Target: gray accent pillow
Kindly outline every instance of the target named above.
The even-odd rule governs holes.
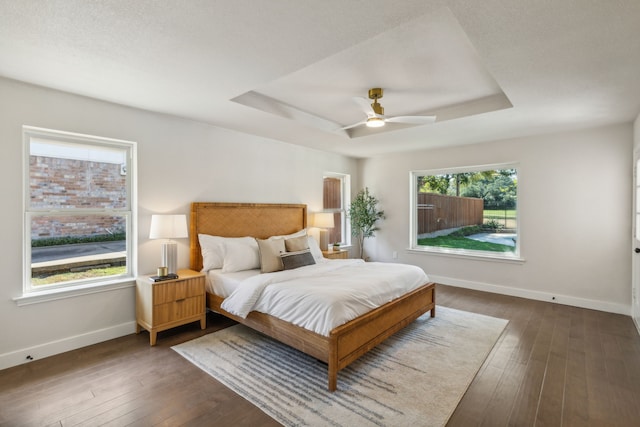
[[[285,252],[280,255],[284,269],[285,270],[295,269],[303,266],[312,265],[316,263],[314,258],[309,249],[293,252]]]

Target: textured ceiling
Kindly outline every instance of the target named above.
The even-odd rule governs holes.
[[[456,145],[631,121],[640,113],[640,2],[636,0],[594,1],[446,0],[339,0],[316,2],[293,0],[164,0],[102,0],[94,3],[83,0],[0,0],[0,76],[149,110],[175,115],[278,140],[359,157],[402,151]],[[370,87],[384,87],[383,104],[387,116],[436,114],[436,123],[418,126],[388,125],[373,132],[363,127],[347,132],[335,129],[361,120],[366,116],[351,97],[365,97]]]
[[[331,130],[362,121],[367,116],[351,97],[357,96],[368,99],[367,85],[384,88],[384,95],[380,102],[384,106],[386,116],[398,116],[436,114],[440,121],[494,110],[496,105],[485,104],[482,111],[468,109],[469,105],[488,98],[501,99],[501,107],[512,107],[494,79],[486,69],[454,17],[447,8],[442,7],[331,56],[259,87],[235,99],[235,101],[284,117],[291,117],[292,108],[322,119],[315,127]],[[402,125],[390,124],[375,131],[362,125],[343,134],[348,137],[361,137],[398,129]],[[314,122],[310,120],[306,123],[313,126]]]

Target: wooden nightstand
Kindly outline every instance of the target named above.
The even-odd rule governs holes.
[[[205,286],[205,274],[190,270],[178,270],[178,279],[155,282],[149,280],[150,275],[142,276],[137,279],[136,294],[136,333],[140,332],[142,327],[150,332],[150,346],[156,345],[157,332],[200,320],[201,329],[206,329]]]
[[[324,257],[330,259],[347,259],[349,254],[347,250],[341,250],[343,249],[336,251],[322,251]]]

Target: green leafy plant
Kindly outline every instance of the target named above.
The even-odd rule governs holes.
[[[92,236],[66,236],[37,239],[32,239],[31,244],[32,247],[39,247],[76,244],[115,241],[122,241],[126,240],[126,233],[122,232],[116,232],[118,233],[96,235]]]
[[[497,230],[504,228],[503,224],[499,223],[498,221],[494,219],[490,219],[484,223],[482,227],[486,229]]]
[[[470,226],[464,227],[449,234],[449,236],[454,237],[464,237],[470,235],[479,233],[483,231],[481,227],[476,225],[472,226]]]
[[[379,219],[384,219],[384,212],[377,209],[378,200],[374,196],[370,194],[367,187],[358,193],[352,202],[349,208],[348,213],[350,220],[352,236],[357,237],[360,249],[360,258],[364,259],[364,239],[375,235],[375,231],[380,230],[376,225]]]

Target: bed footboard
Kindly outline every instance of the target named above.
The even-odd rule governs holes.
[[[332,330],[329,337],[324,336],[263,313],[252,312],[244,319],[227,312],[221,308],[223,299],[213,294],[207,294],[207,305],[210,309],[271,337],[328,364],[328,388],[331,392],[337,389],[337,376],[338,372],[396,332],[405,327],[427,311],[431,311],[431,317],[435,316],[436,305],[435,296],[435,283],[428,283],[405,295]]]
[[[429,283],[403,296],[334,329],[330,335],[333,347],[331,351],[333,360],[329,364],[329,390],[334,391],[337,386],[337,372],[345,367],[386,339],[431,309],[431,317],[435,317],[435,283]]]

